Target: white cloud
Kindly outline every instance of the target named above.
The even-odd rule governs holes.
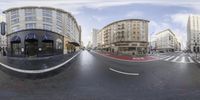
[[[101,0],[103,1],[90,2],[89,4],[85,5],[90,8],[103,9],[103,8],[117,6],[128,5],[132,3],[134,2],[129,0],[124,1],[126,0],[123,1],[119,0],[113,1],[115,0],[111,1],[113,0],[107,1]]]
[[[155,22],[157,21],[151,20],[149,25],[151,30],[150,31],[154,33],[149,33],[152,35],[159,32],[164,30],[170,28],[170,25],[169,24],[164,22],[159,23]]]
[[[186,13],[177,13],[170,16],[170,17],[173,23],[175,23],[179,25],[181,25],[181,27],[186,28],[188,18],[190,14]]]
[[[97,15],[93,15],[92,17],[94,20],[95,21],[99,22],[103,21],[109,17]]]
[[[22,0],[18,1],[14,0],[9,0],[9,2],[6,0],[1,0],[0,3],[1,8],[6,9],[11,7],[26,6],[36,5],[37,6],[50,6],[62,8],[67,8],[71,11],[72,10],[77,10],[83,7],[93,8],[96,9],[102,9],[108,7],[118,6],[134,4],[138,3],[136,4],[146,3],[150,4],[161,5],[165,6],[172,5],[180,6],[189,7],[199,10],[200,9],[199,7],[200,1],[196,0],[186,0],[182,1],[178,0],[143,0],[109,0],[58,0],[60,1],[56,0]]]
[[[125,15],[125,16],[129,18],[140,18],[144,17],[144,16],[143,12],[137,11],[131,11],[129,12]]]

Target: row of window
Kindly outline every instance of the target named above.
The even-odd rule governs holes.
[[[26,29],[32,29],[36,28],[36,23],[27,23],[26,25],[25,23]],[[16,26],[11,27],[11,31],[14,32],[19,31],[20,30],[20,26],[18,25],[14,25]],[[52,25],[47,24],[43,24],[43,29],[50,30],[52,30]]]
[[[48,30],[52,30],[52,25],[47,24],[49,23],[52,24],[53,22],[53,17],[52,19],[53,11],[48,9],[43,9],[42,12],[43,17],[41,18],[43,18],[43,22],[48,23],[43,25],[43,28]],[[17,24],[20,22],[19,11],[20,10],[12,10],[11,13],[11,25],[13,25],[13,27],[11,27],[11,31],[14,32],[19,30],[20,29],[19,25],[14,25]],[[36,9],[32,8],[33,9],[29,8],[28,9],[24,9],[25,19],[25,21],[35,21],[37,20],[36,13]],[[62,33],[63,26],[63,22],[62,18],[63,18],[62,12],[57,11],[56,14],[56,32],[60,33],[61,31]],[[71,31],[72,30],[74,30],[76,26],[75,27],[75,22],[71,20],[67,20],[67,22],[68,22],[66,26],[67,30],[67,33],[72,33],[70,34],[76,33]],[[34,23],[28,23],[24,26],[26,26],[26,29],[36,28],[36,24]]]
[[[25,9],[25,21],[36,21],[36,13],[35,9],[31,9],[29,8],[30,9]],[[47,9],[43,9],[42,13],[43,15],[43,21],[48,23],[52,23],[52,11]],[[11,13],[11,23],[12,25],[15,24],[19,23],[19,11],[17,10],[12,10]],[[58,12],[57,13],[57,18],[58,22],[62,23],[62,13]]]
[[[29,23],[25,24],[26,29],[32,29],[36,28],[36,23]],[[47,24],[43,24],[43,29],[50,30],[51,32],[52,28],[52,25]],[[16,25],[12,27],[11,30],[13,32],[15,32],[20,30],[20,26],[18,25]],[[56,32],[61,33],[62,32],[62,28],[58,27],[56,28]]]
[[[106,31],[110,30],[109,31],[113,30],[113,31],[117,30],[126,29],[130,30],[131,29],[135,30],[136,29],[144,30],[145,29],[144,26],[133,26],[135,27],[127,26],[129,27],[124,28],[126,27],[112,27],[106,30]]]

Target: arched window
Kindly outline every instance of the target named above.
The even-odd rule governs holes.
[[[28,33],[25,37],[25,55],[28,56],[37,56],[38,54],[38,38],[36,34],[37,33]]]
[[[21,38],[18,36],[14,36],[13,38],[12,36],[10,43],[11,41],[11,52],[12,56],[16,56],[21,54],[21,47],[20,46],[21,42]]]
[[[196,47],[193,47],[193,51],[196,52]]]
[[[56,42],[56,49],[62,49],[63,46],[62,41],[61,39],[57,39]]]
[[[46,32],[43,36],[42,41],[43,47],[42,45],[43,49],[42,47],[43,50],[42,51],[43,55],[48,56],[46,55],[50,56],[48,55],[53,55],[53,42],[54,42],[52,37],[51,34],[47,33]]]

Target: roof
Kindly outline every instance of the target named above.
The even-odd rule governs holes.
[[[60,11],[64,13],[70,13],[66,11],[58,8],[49,7],[45,6],[40,6],[42,7],[38,6],[24,6],[22,7],[16,7],[10,8],[2,12],[4,13],[8,12],[12,10],[21,9],[35,8],[42,9],[48,9]]]
[[[165,31],[169,31],[170,32],[175,36],[175,35],[170,29],[166,29],[162,31],[155,34],[157,35]]]
[[[109,26],[119,22],[130,21],[140,21],[151,22],[149,20],[139,19],[123,19],[125,20],[121,20],[115,21],[103,27],[100,31],[105,28]]]

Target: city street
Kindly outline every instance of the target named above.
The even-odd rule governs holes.
[[[0,72],[0,98],[3,100],[198,100],[200,96],[200,69],[196,62],[188,63],[179,63],[182,62],[191,62],[190,58],[187,59],[187,55],[183,53],[177,53],[177,56],[171,57],[171,59],[164,59],[164,55],[167,58],[164,54],[158,56],[162,59],[148,62],[133,62],[121,61],[108,58],[100,55],[91,51],[89,52],[85,50],[80,53],[75,59],[76,59],[69,67],[57,75],[47,78],[34,80],[17,78],[8,75],[3,72]],[[176,59],[173,63],[173,58]],[[179,59],[175,57],[180,56]]]
[[[8,1],[2,0],[0,3],[1,8],[0,11],[0,100],[200,100],[200,8],[199,10],[200,1],[196,0],[186,0],[182,1],[178,0],[121,0],[80,0],[76,1],[70,0],[39,0],[12,0]]]

